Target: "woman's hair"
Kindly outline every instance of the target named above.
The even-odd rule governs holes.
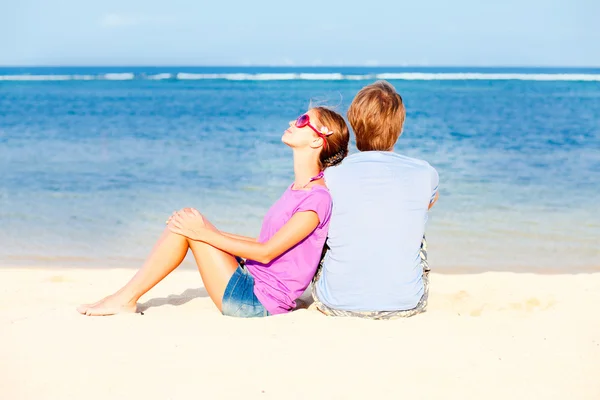
[[[323,146],[320,155],[319,162],[322,170],[340,163],[348,155],[349,135],[349,130],[343,117],[339,114],[325,107],[320,106],[313,108],[318,118],[318,130],[324,126],[328,128],[328,130],[334,133],[323,138],[326,142],[326,146]]]

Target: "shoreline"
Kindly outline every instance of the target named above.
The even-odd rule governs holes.
[[[27,258],[10,257],[6,258],[0,258],[0,271],[4,269],[19,268],[39,270],[58,269],[75,269],[98,270],[112,269],[131,270],[136,270],[140,268],[145,259],[129,258],[120,258],[96,259],[80,257],[47,257]],[[592,265],[583,267],[579,266],[568,268],[545,268],[526,266],[519,268],[510,267],[504,268],[479,268],[470,266],[438,267],[432,266],[432,272],[444,275],[476,275],[489,272],[500,273],[532,274],[541,275],[575,275],[600,273],[600,265],[596,266]],[[186,270],[197,270],[192,256],[189,253],[179,269]]]

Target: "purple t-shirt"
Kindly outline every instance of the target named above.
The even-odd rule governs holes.
[[[309,236],[269,263],[264,264],[251,260],[247,260],[246,265],[248,271],[255,279],[254,293],[265,308],[272,314],[279,314],[288,312],[297,306],[295,300],[300,297],[311,281],[316,271],[327,235],[332,208],[332,200],[327,188],[316,184],[309,190],[292,190],[292,185],[284,192],[282,196],[269,210],[264,218],[258,242],[265,243],[290,220],[294,213],[305,211],[313,211],[318,215],[319,225]]]

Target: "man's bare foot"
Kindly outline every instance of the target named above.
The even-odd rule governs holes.
[[[89,316],[107,316],[122,313],[135,313],[137,310],[137,304],[134,302],[123,301],[118,294],[113,294],[93,304],[84,304],[77,307],[77,311],[81,314]]]

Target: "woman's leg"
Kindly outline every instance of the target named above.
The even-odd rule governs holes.
[[[78,312],[87,315],[111,315],[121,312],[136,312],[136,304],[140,297],[148,291],[181,264],[188,250],[192,250],[205,287],[209,295],[220,311],[224,292],[231,277],[239,265],[234,256],[213,247],[205,243],[193,241],[183,236],[175,234],[166,229],[154,247],[150,255],[142,267],[126,285],[118,291],[94,304],[77,307]],[[216,230],[214,226],[205,220],[207,227]]]

